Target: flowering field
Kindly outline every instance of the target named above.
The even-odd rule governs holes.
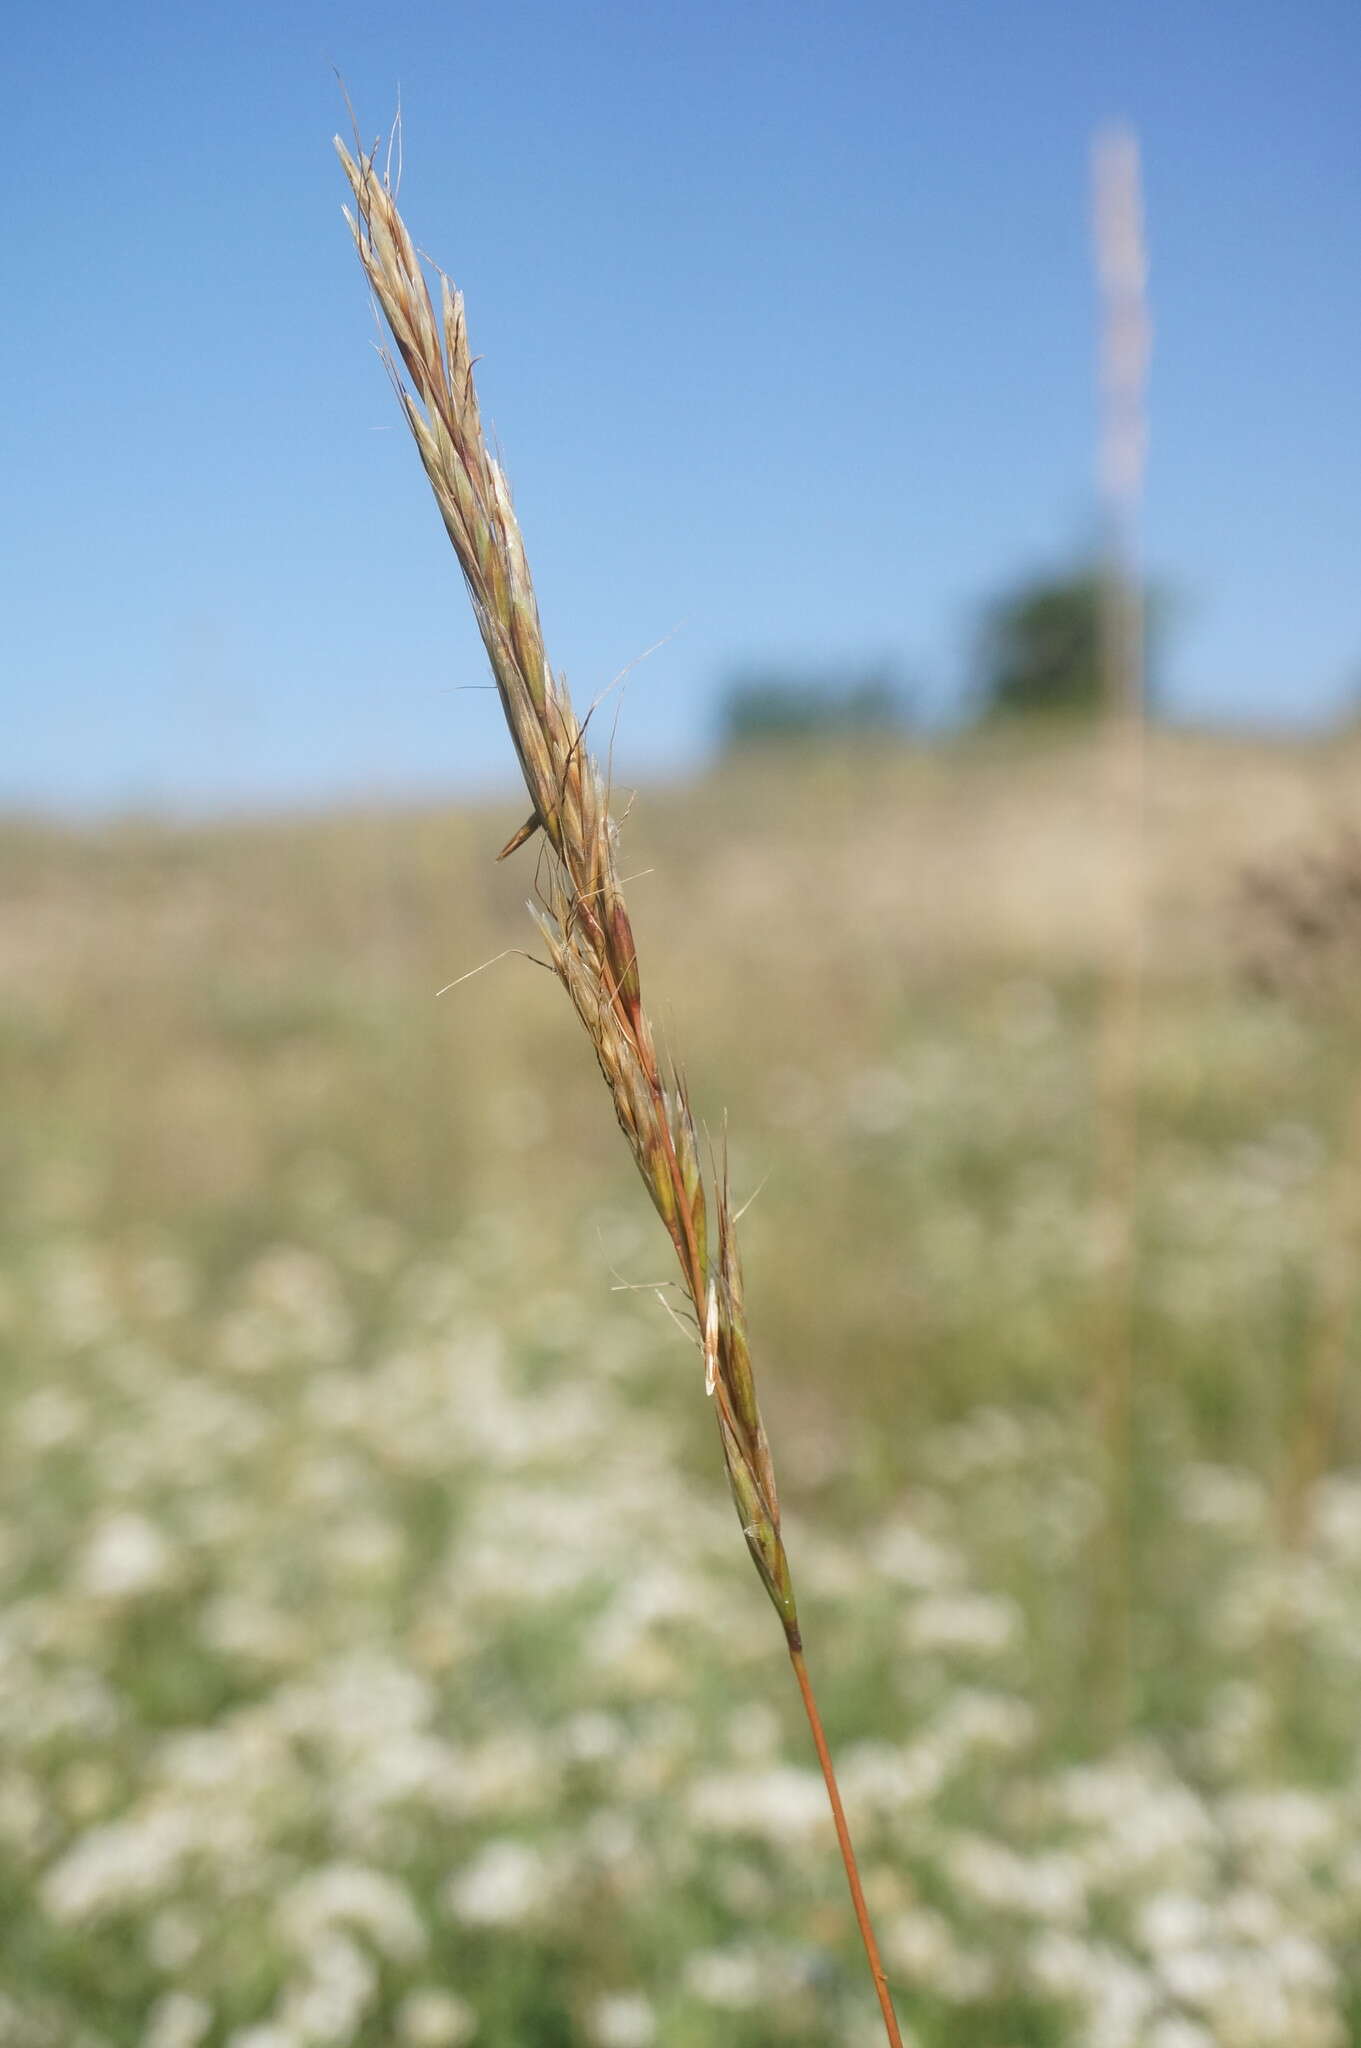
[[[699,1363],[655,1301],[666,1249],[559,990],[513,958],[435,1001],[438,987],[524,938],[522,872],[491,867],[506,819],[472,810],[185,829],[4,827],[0,837],[0,1460],[0,2043],[5,2048],[754,2048],[881,2039],[783,1646],[727,1500]],[[805,1629],[899,2009],[920,2048],[1342,2048],[1361,2036],[1361,1414],[1355,1382],[1355,1013],[1337,937],[1263,930],[1252,864],[1281,872],[1355,818],[1356,750],[1284,752],[1167,738],[1155,750],[1140,1081],[1129,1418],[1115,1421],[1109,1223],[1095,1198],[1104,930],[1097,777],[1084,747],[729,767],[700,788],[651,796],[627,829],[644,974],[746,1192],[747,1291]],[[1268,990],[1249,971],[1280,941],[1289,958]]]

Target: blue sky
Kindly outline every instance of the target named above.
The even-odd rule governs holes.
[[[1180,601],[1166,695],[1184,717],[1325,720],[1361,685],[1361,11],[1352,0],[891,4],[404,4],[54,6],[13,12],[7,31],[12,151],[0,524],[5,712],[0,801],[63,806],[246,804],[459,789],[507,777],[503,736],[454,564],[372,347],[373,317],[340,218],[338,68],[367,132],[405,109],[404,205],[416,236],[464,286],[483,385],[525,526],[553,658],[585,701],[654,641],[679,630],[630,677],[619,741],[624,771],[681,769],[705,750],[722,677],[747,663],[897,660],[935,713],[958,702],[977,602],[1021,573],[1069,559],[1092,533],[1094,329],[1086,183],[1092,130],[1113,115],[1133,121],[1143,148],[1155,340],[1145,552]]]

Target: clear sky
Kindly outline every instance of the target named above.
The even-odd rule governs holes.
[[[507,775],[506,754],[477,644],[451,554],[373,349],[373,317],[340,217],[338,68],[367,133],[405,110],[404,207],[417,238],[464,286],[483,384],[529,541],[552,656],[583,701],[675,627],[629,682],[620,737],[623,768],[649,773],[692,762],[707,745],[722,677],[744,663],[897,660],[937,714],[959,702],[976,603],[1020,573],[1068,560],[1092,533],[1094,317],[1086,193],[1092,130],[1113,115],[1134,123],[1143,147],[1155,341],[1145,551],[1179,600],[1166,695],[1182,716],[1316,721],[1335,714],[1361,684],[1361,9],[1356,0],[860,0],[588,4],[528,0],[242,5],[74,3],[11,10],[6,29],[11,192],[4,324],[0,801],[69,806],[262,802],[463,788]]]

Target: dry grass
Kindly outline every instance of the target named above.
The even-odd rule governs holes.
[[[525,912],[495,806],[189,826],[6,827],[0,835],[0,1422],[13,1479],[4,1527],[6,1982],[21,2048],[99,2037],[140,2048],[154,1997],[211,2003],[213,2048],[282,2025],[314,1969],[280,1935],[290,1896],[331,1860],[370,1865],[417,1902],[432,1952],[385,1971],[355,2043],[403,2041],[406,1999],[452,1988],[476,2007],[489,2048],[595,2033],[594,2001],[647,1992],[660,2048],[839,2042],[868,2016],[828,1873],[803,1725],[762,1647],[763,1606],[712,1480],[710,1419],[675,1334],[646,1297],[609,1288],[659,1276],[655,1227],[554,978],[511,959],[436,1002],[435,989],[515,941]],[[1359,815],[1356,739],[1290,746],[1155,732],[1148,844],[1152,878],[1143,1057],[1131,1746],[1103,1752],[1086,1651],[1097,1455],[1089,1406],[1094,1012],[1102,955],[1097,735],[1046,748],[1009,734],[866,756],[758,757],[638,799],[626,871],[654,1015],[682,1017],[699,1114],[732,1106],[734,1186],[766,1185],[742,1226],[752,1324],[804,1614],[824,1651],[824,1701],[902,2014],[925,2048],[1063,2047],[1168,1990],[1144,1933],[1170,1890],[1202,1902],[1204,2007],[1177,2013],[1214,2042],[1247,2037],[1285,2048],[1358,2039],[1354,1617],[1361,1586],[1361,1407],[1354,1316],[1321,1479],[1288,1552],[1272,1510],[1314,1371],[1356,1029],[1343,1027],[1344,989],[1261,994],[1244,973],[1243,868],[1306,873]],[[349,1661],[361,1643],[428,1700],[417,1752],[452,1745],[479,1810],[459,1819],[423,1778],[382,1823],[370,1803],[414,1738],[383,1710],[355,1749]],[[509,1839],[563,1889],[493,1929],[449,1912]],[[1068,1795],[1081,1803],[1076,1978],[1054,2004],[1052,1857],[1073,1855]],[[565,1732],[585,1707],[618,1718],[619,1751],[563,1776]],[[195,1843],[193,1869],[145,1870],[169,1806]],[[102,1892],[73,1902],[56,1874],[86,1870],[114,1825]],[[130,1534],[134,1583],[110,1595],[86,1578]],[[745,1949],[759,2004],[707,2004]],[[1279,1918],[1280,1943],[1235,1920],[1245,1881]],[[205,1944],[193,1961],[148,1947],[187,1913]],[[137,1541],[159,1531],[166,1586],[137,1588]],[[598,1827],[636,1843],[607,1881],[594,1861]],[[217,1756],[216,1794],[173,1772],[180,1752]],[[749,1722],[763,1692],[779,1739],[754,1763]],[[602,1675],[595,1619],[603,1604],[626,1639]],[[1121,2038],[1165,2048],[1163,2006]],[[73,1702],[119,1716],[73,1737]],[[296,1755],[300,1685],[318,1740]],[[1171,1861],[1141,1861],[1152,1812]],[[639,1585],[684,1599],[639,1615]],[[1005,1853],[999,1874],[977,1869],[981,1837]],[[544,1576],[588,1579],[574,1606]],[[993,1713],[1021,1747],[999,1759]],[[558,1425],[586,1407],[587,1443]]]
[[[461,299],[444,279],[439,324],[417,257],[387,186],[376,181],[373,164],[338,147],[359,208],[351,223],[363,264],[418,396],[397,389],[470,593],[532,805],[530,818],[498,856],[504,859],[541,832],[544,840],[532,910],[553,966],[587,1032],[632,1155],[675,1249],[704,1363],[706,1390],[715,1397],[728,1474],[754,1560],[794,1648],[799,1642],[793,1591],[779,1531],[778,1499],[753,1385],[727,1176],[702,1172],[699,1135],[679,1067],[664,1074],[641,993],[637,951],[616,868],[617,831],[605,783],[568,696],[547,660],[527,562],[505,479],[483,440]]]
[[[549,664],[524,546],[503,473],[484,441],[462,298],[442,276],[439,315],[388,181],[378,177],[372,156],[356,159],[336,141],[357,209],[349,218],[358,252],[412,388],[388,357],[388,367],[466,582],[531,803],[530,816],[498,856],[504,859],[541,834],[533,914],[553,966],[590,1040],[624,1137],[675,1251],[704,1370],[705,1392],[714,1399],[725,1468],[748,1549],[782,1625],[827,1790],[856,1914],[890,2043],[901,2039],[864,1899],[841,1799],[804,1657],[793,1586],[781,1533],[774,1469],[756,1396],[726,1159],[704,1170],[698,1129],[679,1064],[662,1065],[642,995],[636,943],[620,885],[608,788],[566,691]]]

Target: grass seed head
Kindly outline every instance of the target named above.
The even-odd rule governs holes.
[[[338,138],[336,147],[355,202],[347,217],[360,259],[394,346],[383,355],[464,577],[532,807],[530,817],[501,850],[504,859],[541,830],[549,846],[537,903],[530,904],[552,963],[594,1048],[621,1129],[675,1249],[700,1336],[707,1390],[715,1399],[727,1475],[752,1557],[795,1651],[800,1639],[792,1586],[780,1533],[773,1469],[756,1399],[726,1177],[706,1187],[692,1112],[679,1074],[665,1087],[643,1003],[635,941],[618,876],[606,785],[566,690],[548,662],[533,583],[508,484],[482,433],[463,298],[441,274],[438,311],[414,244],[372,155],[353,155]],[[708,1208],[716,1208],[718,1262],[710,1267]]]

